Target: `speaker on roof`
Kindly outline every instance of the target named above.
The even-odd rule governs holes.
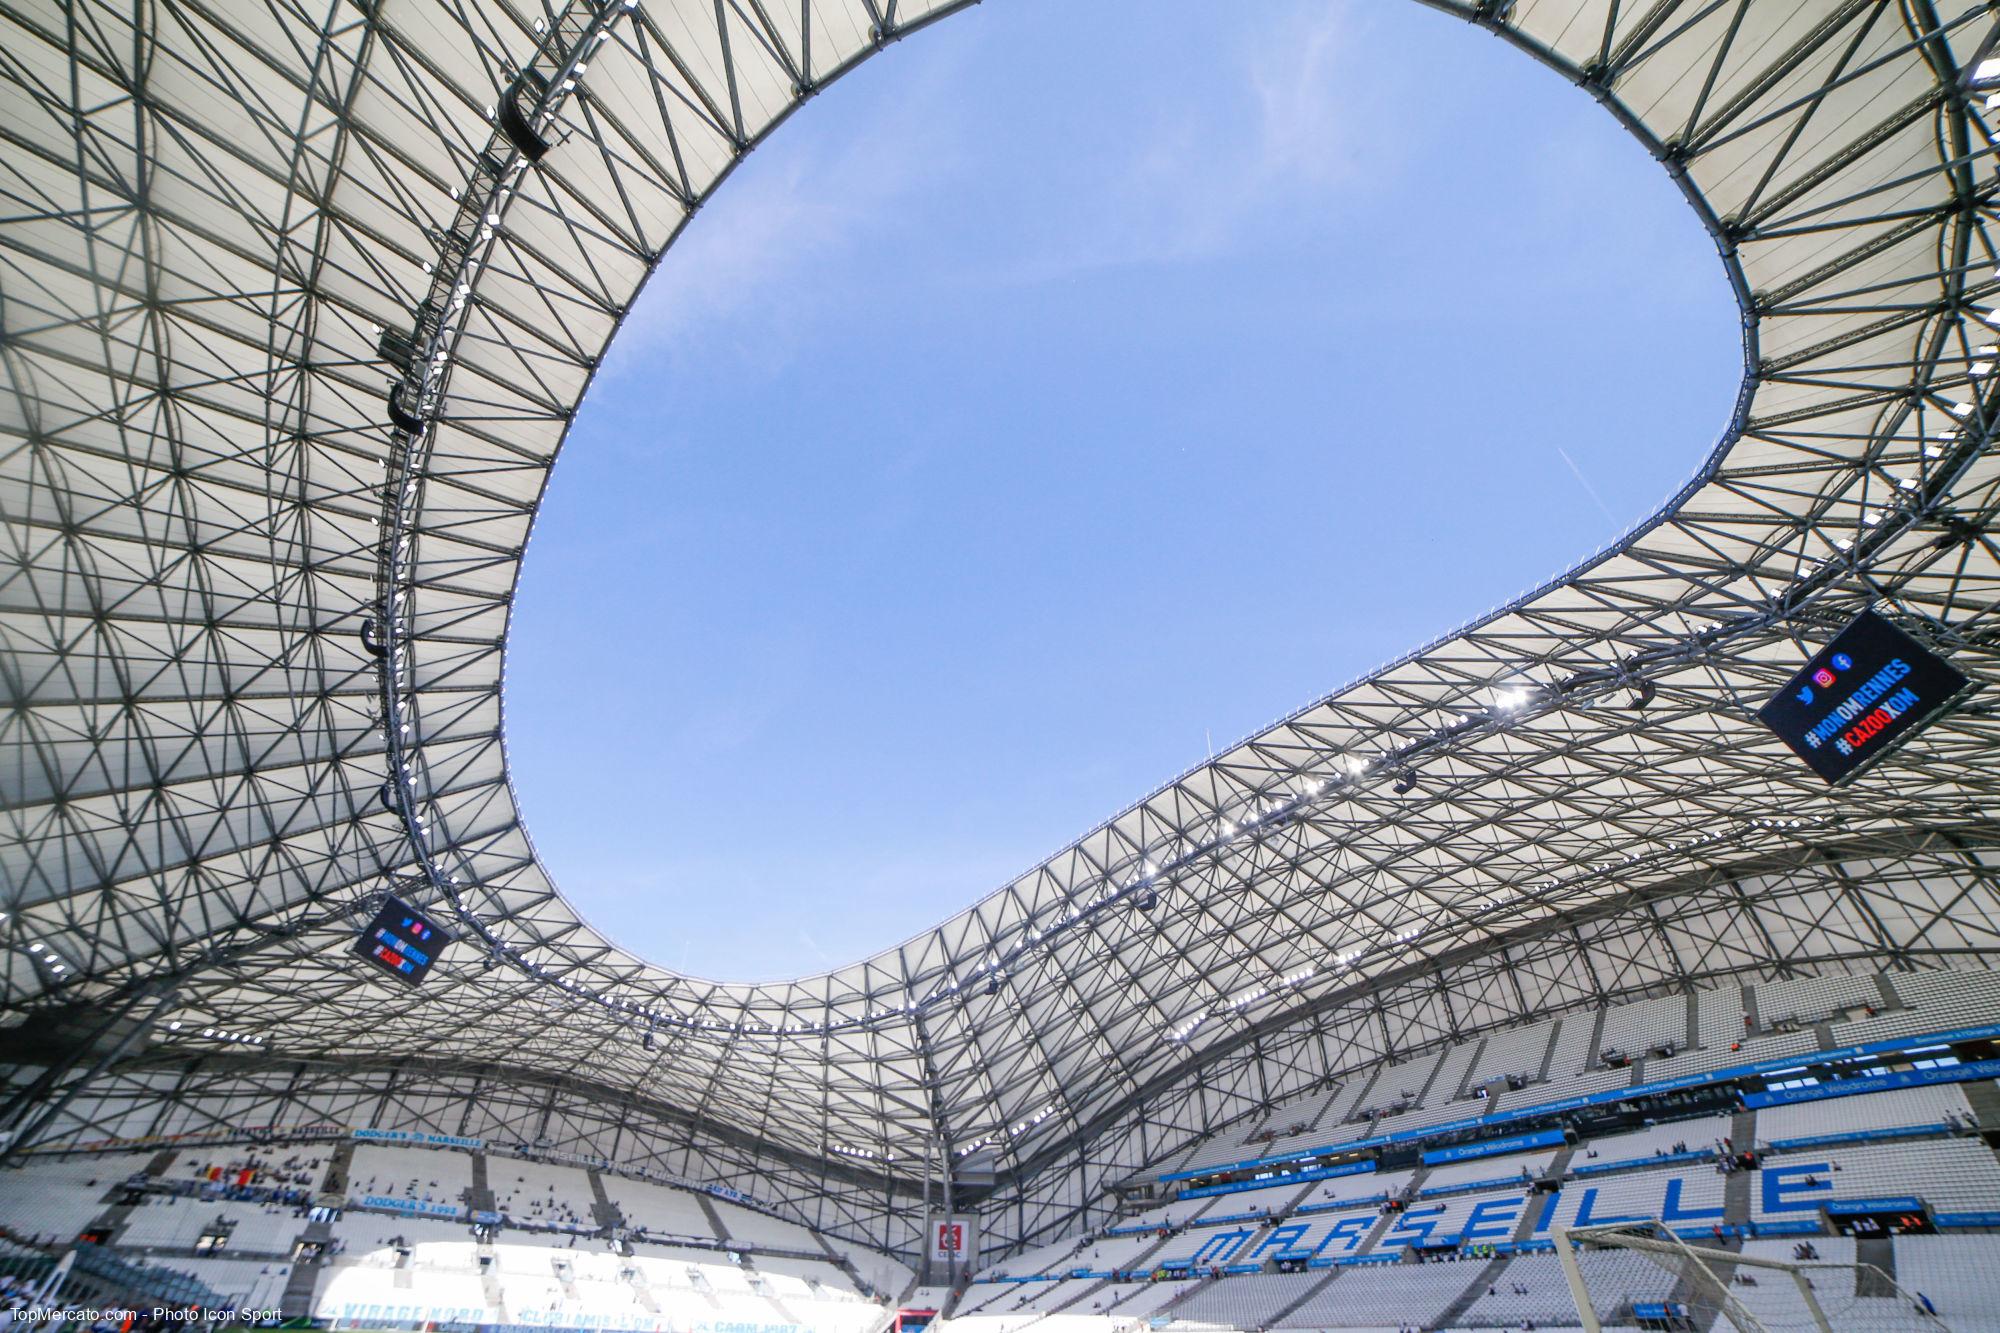
[[[425,425],[424,418],[418,413],[412,411],[403,403],[403,385],[399,382],[391,385],[386,395],[387,411],[393,425],[398,429],[411,434],[420,433]]]
[[[497,105],[496,126],[513,147],[530,163],[538,162],[551,146],[535,130],[519,107],[519,96],[524,87],[532,89],[538,97],[546,85],[545,81],[532,70],[526,70],[502,92]]]

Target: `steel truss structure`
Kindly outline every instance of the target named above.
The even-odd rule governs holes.
[[[1295,714],[1158,792],[951,920],[860,965],[779,985],[727,985],[676,975],[623,952],[579,921],[536,858],[507,780],[499,692],[511,595],[538,497],[581,395],[645,276],[736,161],[822,85],[961,4],[885,0],[13,0],[0,15],[0,504],[5,506],[0,1002],[18,1034],[107,1013],[75,1062],[18,1070],[9,1114],[43,1139],[319,1118],[535,1138],[735,1185],[844,1236],[903,1246],[931,1146],[1003,1151],[984,1241],[996,1250],[1094,1217],[1107,1183],[1328,1074],[1533,1016],[1745,972],[1990,963],[1999,947],[1993,705],[1982,692],[1854,785],[1830,792],[1754,722],[1753,709],[1853,612],[1874,603],[1984,683],[1995,678],[1995,263],[1990,4],[1897,0],[1427,0],[1575,81],[1669,170],[1716,244],[1743,311],[1745,380],[1726,432],[1701,474],[1654,519],[1577,570]],[[433,907],[462,937],[420,992],[369,983],[347,948],[388,889]]]

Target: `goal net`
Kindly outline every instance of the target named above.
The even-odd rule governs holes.
[[[1820,1238],[1743,1241],[1740,1251],[1709,1242],[1689,1243],[1658,1222],[1553,1230],[1556,1248],[1584,1333],[1631,1330],[1757,1333],[1947,1333],[1949,1322],[1928,1311],[1919,1295],[1905,1290],[1879,1268],[1852,1260],[1851,1241]]]

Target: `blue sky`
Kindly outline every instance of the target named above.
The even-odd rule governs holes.
[[[971,902],[1211,753],[1572,564],[1648,514],[1701,462],[1724,424],[1740,369],[1735,312],[1711,245],[1663,172],[1583,94],[1490,37],[1410,3],[994,0],[901,43],[824,92],[747,159],[669,254],[619,337],[556,467],[524,571],[510,647],[506,717],[515,780],[537,848],[584,915],[645,957],[705,977],[753,981],[820,971],[887,947]]]

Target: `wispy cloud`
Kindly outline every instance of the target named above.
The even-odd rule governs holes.
[[[981,168],[1004,173],[1037,204],[1017,237],[967,257],[961,270],[933,276],[970,287],[1041,282],[1099,268],[1203,259],[1264,244],[1273,229],[1298,226],[1305,211],[1371,192],[1402,151],[1374,124],[1397,97],[1418,95],[1369,48],[1368,14],[1351,0],[1331,4],[1251,6],[1217,58],[1218,75],[1192,91],[1165,79],[1153,90],[1150,132],[1134,135],[1125,116],[1099,117],[1079,104],[1073,137]],[[978,206],[982,183],[968,181],[969,163],[993,157],[989,146],[970,152],[976,130],[965,124],[957,89],[981,57],[969,40],[927,44],[891,107],[862,124],[832,104],[850,90],[836,85],[748,160],[674,245],[614,344],[606,374],[612,382],[674,363],[721,356],[774,370],[784,364],[790,333],[836,305],[876,250],[896,247],[900,229],[941,223],[953,207]]]
[[[1378,63],[1365,59],[1366,25],[1349,2],[1311,7],[1253,7],[1225,60],[1224,95],[1191,95],[1163,87],[1152,133],[1109,146],[1104,158],[1078,157],[1042,242],[1027,255],[1016,279],[1043,280],[1099,268],[1203,259],[1260,242],[1273,226],[1295,225],[1302,195],[1322,205],[1343,194],[1361,194],[1394,158],[1367,120],[1386,85]]]
[[[740,353],[770,365],[782,350],[771,343],[810,306],[827,298],[834,285],[829,280],[848,256],[890,228],[928,178],[951,170],[960,153],[950,106],[947,58],[904,87],[901,103],[892,109],[893,133],[860,133],[812,109],[779,129],[775,143],[794,135],[810,135],[807,152],[761,150],[751,155],[673,245],[622,329],[606,371],[614,378],[657,367],[659,360],[703,353]],[[838,84],[822,96],[832,99],[847,91]]]

